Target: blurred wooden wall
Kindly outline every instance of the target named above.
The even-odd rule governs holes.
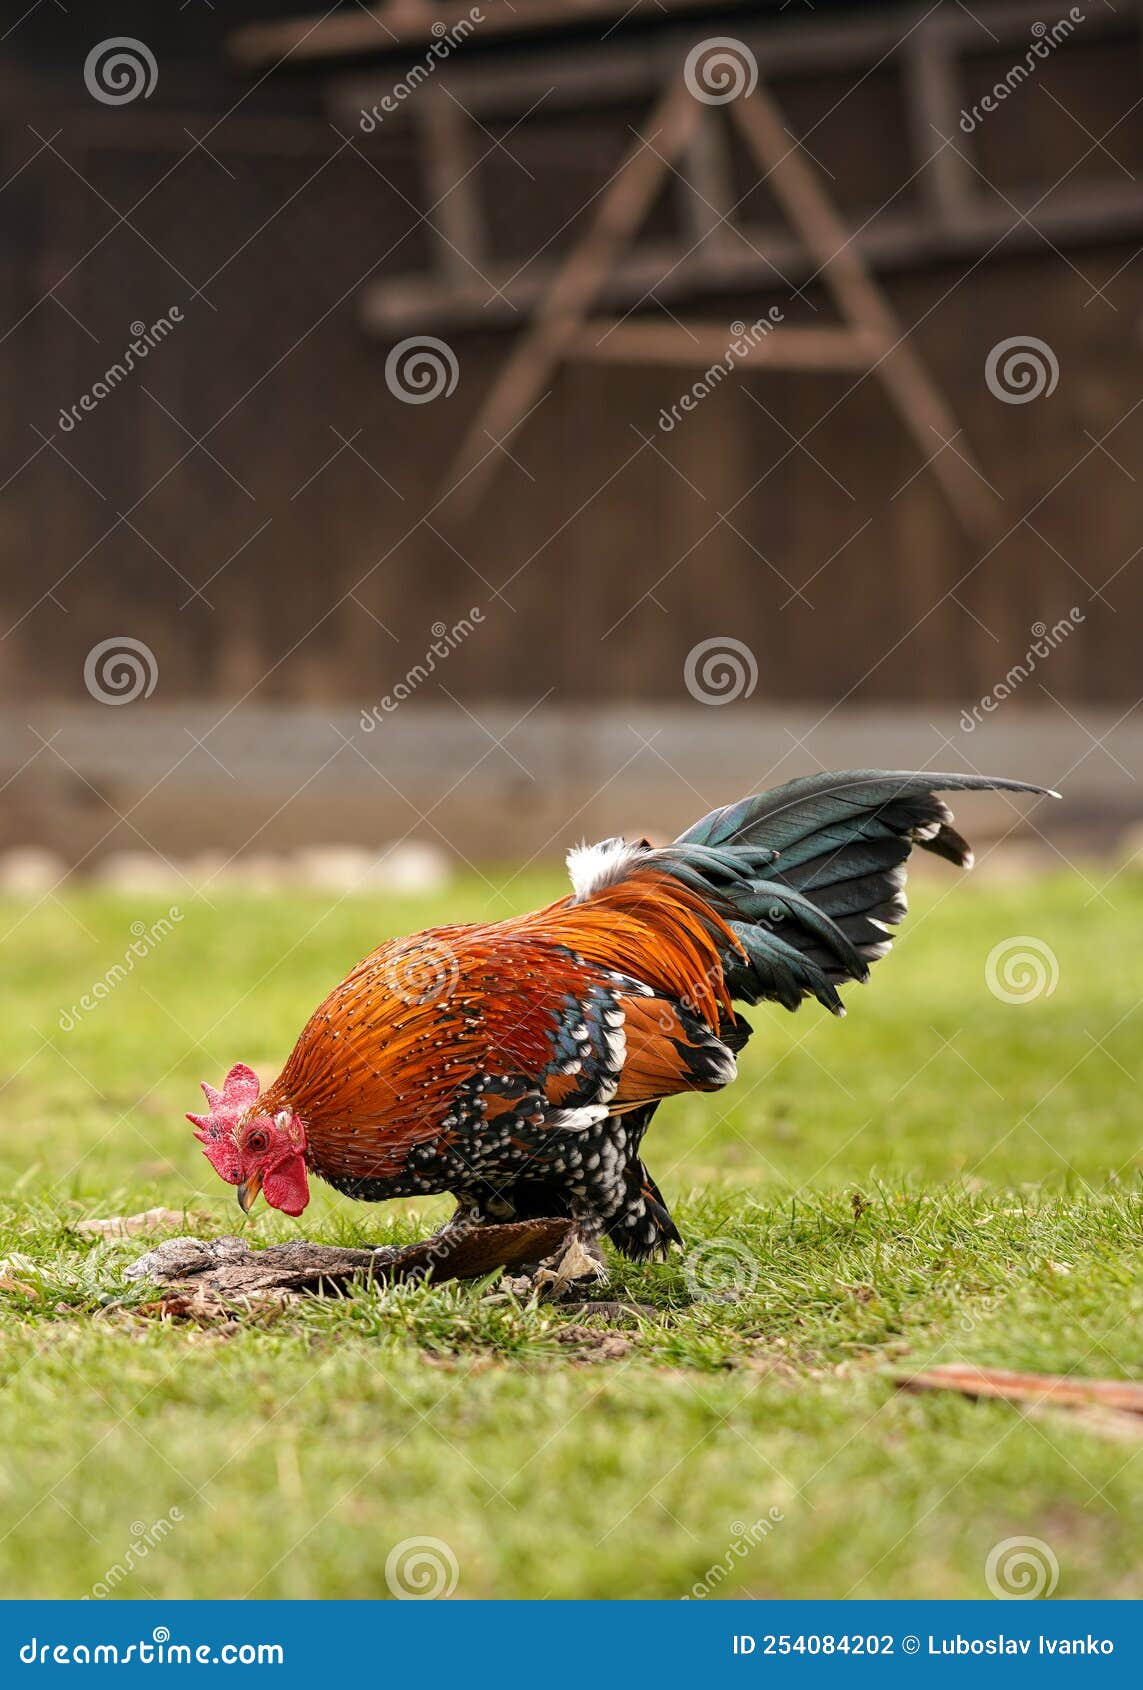
[[[163,700],[370,704],[430,646],[433,628],[482,607],[481,628],[448,659],[447,689],[459,698],[681,698],[684,656],[699,637],[731,632],[757,654],[760,699],[973,700],[1027,649],[1029,627],[1084,607],[1085,628],[1052,655],[1051,688],[1064,699],[1127,703],[1137,695],[1143,428],[1143,278],[1135,238],[1094,239],[1061,253],[1046,241],[900,269],[882,278],[1016,528],[989,556],[967,543],[878,385],[830,375],[748,374],[726,383],[669,436],[656,423],[691,379],[674,370],[569,367],[515,441],[488,500],[461,528],[418,520],[509,343],[501,331],[450,336],[461,375],[454,396],[419,408],[399,403],[384,385],[385,346],[362,331],[358,287],[426,263],[425,190],[408,130],[342,144],[327,125],[320,89],[304,79],[258,92],[186,156],[242,87],[202,64],[181,78],[169,52],[152,100],[115,111],[76,97],[76,66],[6,76],[0,150],[0,572],[0,698],[19,711],[30,698],[84,699],[83,659],[96,640],[127,633],[154,649]],[[1071,187],[1143,170],[1139,59],[1106,37],[1065,48],[973,138],[988,178],[1000,186],[1066,177]],[[613,171],[644,111],[625,108],[516,129],[507,155],[492,148],[483,181],[502,256],[524,262]],[[794,135],[807,133],[838,204],[855,223],[882,202],[910,203],[898,82],[885,66],[852,90],[852,76],[789,79],[775,89]],[[1060,362],[1057,392],[1029,406],[999,404],[983,381],[993,343],[1018,333],[1047,340]],[[185,319],[122,386],[66,434],[58,419],[126,348],[132,321],[152,322],[175,305]],[[779,289],[702,302],[702,315],[752,320],[777,302],[791,324],[828,321],[829,303],[817,284],[801,299]],[[978,68],[982,90],[1011,63],[1007,52]],[[664,201],[651,221],[664,234],[674,213]]]

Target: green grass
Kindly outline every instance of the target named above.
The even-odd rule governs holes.
[[[1139,1595],[1143,1524],[1137,1504],[1141,1445],[1083,1420],[894,1390],[891,1370],[956,1359],[1099,1376],[1143,1377],[1137,957],[1143,883],[1117,879],[1109,908],[1077,876],[988,888],[948,876],[922,885],[902,941],[839,1024],[811,1005],[795,1017],[763,1008],[735,1089],[663,1107],[646,1153],[693,1250],[717,1245],[740,1283],[725,1297],[695,1302],[683,1259],[641,1269],[613,1263],[613,1290],[652,1309],[622,1326],[520,1303],[493,1285],[370,1291],[218,1328],[148,1319],[121,1271],[141,1242],[93,1243],[72,1229],[79,1218],[185,1205],[196,1231],[351,1242],[413,1237],[438,1223],[448,1200],[367,1208],[321,1190],[299,1223],[258,1208],[248,1223],[200,1155],[182,1113],[239,1058],[269,1077],[318,997],[377,938],[439,920],[507,912],[479,880],[430,901],[188,900],[173,931],[68,1032],[58,1022],[162,909],[90,894],[1,912],[6,1012],[0,1031],[0,1415],[0,1587],[7,1596],[83,1596],[135,1547],[133,1571],[112,1583],[122,1596],[380,1596],[390,1549],[413,1536],[444,1539],[459,1564],[458,1596],[680,1596],[720,1564],[717,1595],[981,1596],[988,1550],[1012,1535],[1043,1538],[1059,1561],[1059,1596]],[[1033,933],[1059,960],[1056,990],[1024,1004],[1001,1003],[985,986],[985,960],[996,941]],[[511,888],[515,908],[548,897],[554,883],[531,878]]]

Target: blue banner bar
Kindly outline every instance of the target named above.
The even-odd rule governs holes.
[[[1143,1680],[1143,1614],[1139,1604],[1095,1601],[859,1602],[478,1602],[409,1600],[389,1602],[41,1602],[0,1604],[0,1684],[20,1686],[65,1672],[74,1680],[152,1676],[167,1684],[215,1673],[282,1686],[336,1684],[409,1684],[447,1676],[459,1690],[570,1677],[573,1682],[647,1681],[667,1672],[674,1681],[710,1685],[794,1685],[827,1680],[835,1684],[1020,1683],[1028,1680],[1137,1687]]]

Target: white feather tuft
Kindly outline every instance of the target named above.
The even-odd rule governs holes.
[[[576,900],[583,901],[604,888],[615,884],[624,878],[634,860],[643,854],[643,847],[629,843],[621,838],[610,838],[593,845],[582,844],[568,851],[566,861]]]

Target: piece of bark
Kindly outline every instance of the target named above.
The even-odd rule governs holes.
[[[1043,1375],[980,1367],[966,1364],[950,1364],[899,1377],[897,1383],[902,1388],[910,1390],[951,1390],[974,1398],[989,1397],[1017,1403],[1072,1408],[1100,1407],[1143,1416],[1143,1385],[1126,1381],[1085,1379],[1071,1376]]]
[[[563,1248],[573,1225],[564,1218],[457,1229],[407,1246],[349,1249],[298,1240],[253,1250],[242,1239],[231,1236],[210,1240],[182,1237],[166,1240],[125,1269],[127,1278],[171,1285],[189,1285],[221,1297],[241,1297],[276,1291],[336,1290],[353,1281],[393,1281],[419,1277],[439,1281],[478,1278],[497,1269],[536,1263]]]
[[[33,1285],[13,1278],[5,1272],[0,1272],[0,1292],[6,1292],[15,1294],[30,1300],[39,1300],[40,1293]]]

